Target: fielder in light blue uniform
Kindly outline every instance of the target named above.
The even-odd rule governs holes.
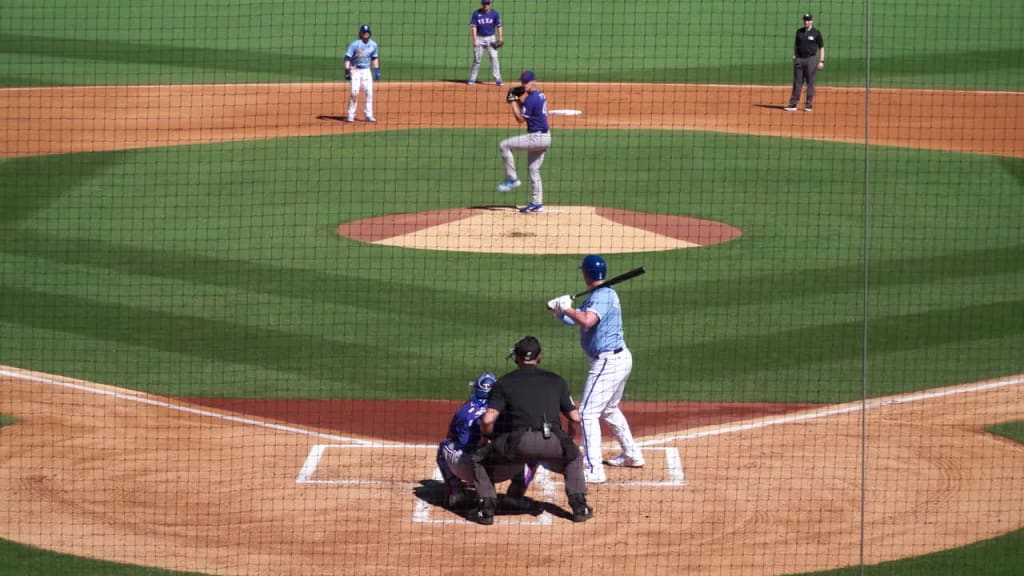
[[[579,408],[584,436],[585,478],[588,483],[602,483],[608,481],[603,465],[638,468],[645,464],[643,454],[635,442],[628,421],[619,406],[632,369],[633,358],[624,340],[621,303],[615,289],[601,286],[606,279],[607,265],[603,258],[597,255],[586,255],[579,266],[587,287],[594,289],[577,309],[572,308],[572,297],[566,294],[547,303],[554,316],[566,325],[579,327],[581,347],[589,360],[589,369]],[[607,461],[602,458],[600,420],[608,423],[623,452]]]
[[[485,372],[469,385],[473,393],[471,398],[457,409],[450,421],[447,436],[437,447],[436,462],[447,489],[447,507],[453,509],[470,503],[474,500],[466,494],[466,485],[474,483],[474,475],[472,453],[480,443],[480,419],[489,407],[490,392],[497,379],[493,373]],[[510,465],[499,465],[490,470],[492,478],[497,482],[512,480],[508,490],[508,495],[515,498],[523,498],[536,471],[536,466]]]
[[[380,80],[381,74],[377,42],[371,39],[370,25],[364,24],[359,28],[359,38],[351,42],[346,52],[344,65],[346,79],[350,80],[350,95],[347,113],[345,120],[354,123],[357,106],[358,95],[361,89],[365,88],[366,95],[364,105],[365,118],[367,122],[377,122],[374,113],[374,80]]]

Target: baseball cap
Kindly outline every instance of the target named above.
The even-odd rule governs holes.
[[[803,16],[803,20],[807,21],[808,20],[813,20],[813,15],[810,13],[805,13]]]
[[[512,355],[518,360],[526,360],[528,361],[536,359],[541,353],[541,346],[539,340],[532,336],[526,336],[516,343],[512,351]]]
[[[481,0],[481,4],[483,5],[487,4],[491,4],[491,0]]]
[[[525,83],[535,80],[535,74],[531,71],[527,70],[522,72],[520,76],[520,82]]]

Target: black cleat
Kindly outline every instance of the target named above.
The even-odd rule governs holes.
[[[593,517],[593,508],[587,503],[585,494],[576,494],[569,497],[569,503],[572,509],[572,518],[573,522],[583,522]]]
[[[478,502],[478,506],[470,512],[468,519],[482,525],[493,525],[494,519],[496,508],[496,499],[492,498],[481,498]]]

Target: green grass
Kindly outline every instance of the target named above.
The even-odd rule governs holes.
[[[108,562],[56,553],[0,539],[0,574],[23,576],[46,576],[61,575],[92,576],[163,576],[197,574],[191,573],[161,570]]]
[[[18,420],[8,415],[0,414],[0,427],[1,427],[13,424]]]
[[[540,304],[580,285],[575,256],[522,256],[414,251],[363,244],[335,236],[336,224],[366,216],[490,203],[498,163],[490,150],[500,133],[470,130],[452,133],[428,131],[299,139],[7,160],[0,171],[0,186],[10,190],[0,248],[0,295],[6,304],[0,353],[11,364],[173,395],[404,398],[460,397],[463,390],[450,384],[485,369],[503,370],[505,349],[525,332],[534,333],[546,343],[548,365],[580,383],[584,369],[573,332],[552,321]],[[608,256],[614,272],[644,263],[650,274],[622,287],[629,343],[638,356],[630,397],[647,400],[845,401],[860,397],[864,307],[867,311],[870,394],[879,395],[1021,372],[1018,350],[1024,346],[1024,246],[1012,233],[1019,181],[997,159],[926,151],[874,148],[869,245],[863,244],[862,147],[818,142],[784,142],[790,153],[764,166],[757,157],[782,143],[775,139],[689,132],[605,133],[563,131],[545,167],[549,203],[598,205],[720,219],[744,230],[736,241],[705,249]],[[813,190],[786,185],[805,157],[820,158]],[[404,151],[399,157],[366,159],[339,152],[356,145]],[[454,137],[466,143],[464,156],[438,158],[439,144]],[[692,152],[720,159],[712,176]],[[864,249],[870,256],[870,291],[864,299]],[[637,166],[645,177],[635,185],[621,165]],[[987,183],[965,197],[963,187],[981,179]],[[663,158],[665,150],[687,151],[677,159]],[[362,171],[381,175],[375,179],[352,178]]]
[[[1024,564],[1024,530],[1017,530],[1006,535],[966,546],[920,557],[865,566],[863,572],[859,566],[821,572],[808,573],[804,576],[853,576],[863,574],[867,576],[925,576],[969,574],[973,576],[1016,576]],[[1024,444],[1024,420],[986,427],[987,431]]]
[[[935,0],[925,3],[885,0],[871,3],[869,36],[864,3],[761,2],[753,0],[714,4],[699,0],[619,2],[598,1],[568,10],[564,4],[510,1],[495,5],[503,15],[508,43],[501,53],[504,70],[536,69],[545,80],[682,82],[787,85],[791,80],[789,57],[801,14],[811,8],[826,39],[829,65],[821,84],[864,86],[870,47],[872,85],[972,89],[1019,90],[1024,86],[1023,50],[1018,43],[1019,24],[1012,6],[995,0]],[[295,0],[287,2],[207,2],[171,3],[154,0],[84,1],[78,2],[23,2],[7,7],[0,23],[0,53],[8,65],[0,68],[0,85],[137,84],[339,80],[341,57],[361,22],[370,22],[381,48],[386,80],[464,79],[469,70],[468,21],[475,4],[452,0],[409,4],[396,11],[382,6]]]

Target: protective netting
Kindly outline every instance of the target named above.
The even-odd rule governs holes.
[[[444,574],[465,571],[612,574],[1011,574],[1024,564],[1024,234],[1024,5],[1018,2],[932,0],[855,2],[532,2],[509,0],[366,5],[298,0],[24,0],[4,3],[0,30],[0,574]],[[526,334],[542,343],[541,366],[563,377],[582,415],[580,463],[591,481],[585,487],[594,518],[575,523],[563,475],[551,461],[529,469],[526,502],[506,496],[517,480],[499,482],[494,523],[480,526],[478,485],[444,474],[473,473],[472,461],[439,458],[438,446],[481,372],[504,376],[516,368],[508,350]],[[605,280],[643,266],[645,274],[584,295],[595,259]],[[516,404],[499,409],[497,438]]]

